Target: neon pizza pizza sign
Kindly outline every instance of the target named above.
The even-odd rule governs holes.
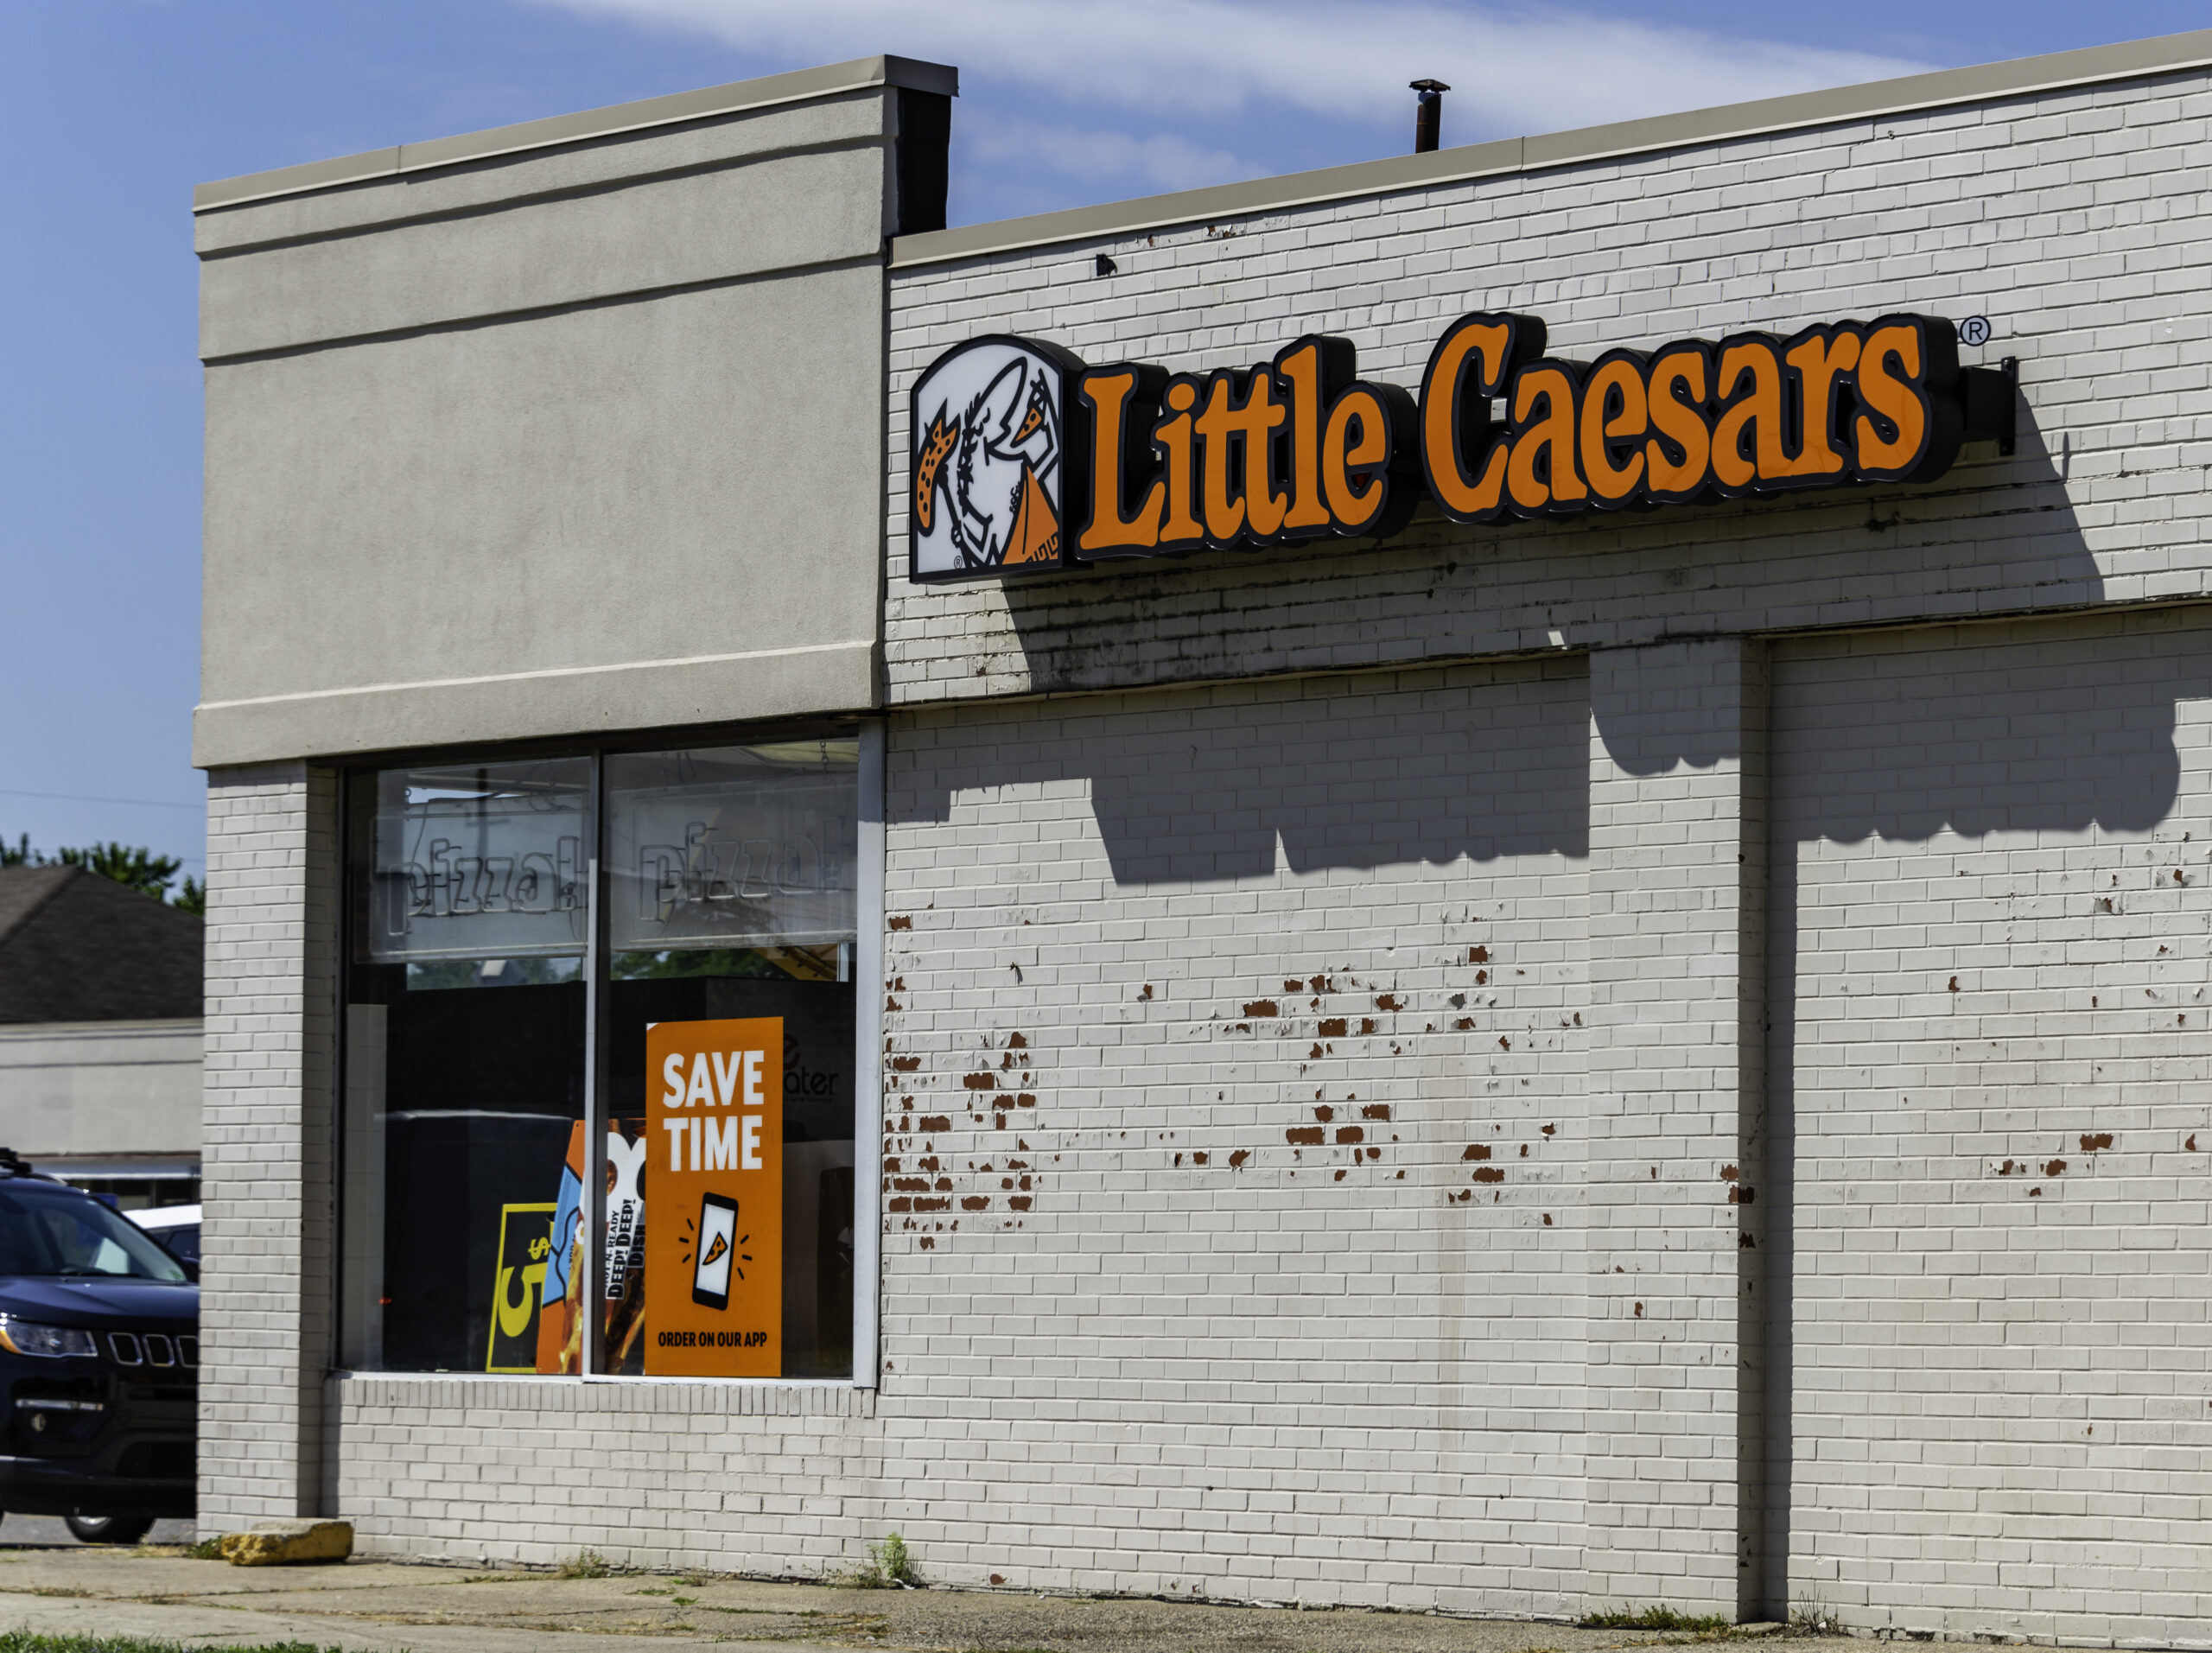
[[[1913,314],[1811,327],[1787,339],[1762,332],[1605,353],[1587,364],[1549,358],[1540,319],[1478,312],[1453,321],[1432,351],[1418,393],[1358,378],[1354,346],[1340,338],[1308,334],[1253,367],[1179,375],[1145,363],[1090,367],[1058,346],[1003,335],[970,340],[938,357],[912,392],[910,577],[921,581],[1029,575],[1093,563],[1396,533],[1425,497],[1455,523],[1485,524],[1865,484],[1928,481],[1945,473],[1968,436],[2012,437],[2013,386],[2003,373],[1960,366],[1952,323]]]

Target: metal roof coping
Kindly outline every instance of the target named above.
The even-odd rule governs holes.
[[[881,55],[668,95],[480,131],[279,168],[195,186],[194,213],[533,150],[614,137],[658,127],[734,115],[881,87],[893,87],[958,96],[957,68],[890,54]]]

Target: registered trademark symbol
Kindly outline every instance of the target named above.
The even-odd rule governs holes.
[[[1967,317],[1961,324],[1958,335],[1961,342],[1970,346],[1978,346],[1986,343],[1992,335],[1993,329],[1987,318],[1980,315]]]

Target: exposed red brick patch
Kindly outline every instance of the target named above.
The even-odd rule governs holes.
[[[2082,1151],[2086,1154],[2113,1147],[2113,1136],[2110,1132],[2093,1134],[2082,1134],[2079,1140]]]
[[[1203,1166],[1209,1163],[1209,1154],[1205,1151],[1194,1151],[1192,1156],[1194,1164]]]
[[[1474,1180],[1482,1183],[1501,1183],[1505,1178],[1505,1173],[1502,1168],[1492,1167],[1478,1167],[1473,1174]]]
[[[1387,1122],[1391,1118],[1389,1104],[1378,1103],[1363,1104],[1360,1116],[1364,1120]]]
[[[1721,1180],[1733,1182],[1738,1179],[1739,1170],[1738,1167],[1733,1164],[1726,1164],[1720,1170],[1719,1174]]]
[[[898,1072],[911,1072],[918,1070],[920,1065],[920,1059],[917,1057],[898,1057],[892,1059],[891,1065],[893,1071]]]
[[[1325,1039],[1336,1038],[1347,1036],[1347,1020],[1344,1017],[1324,1019],[1319,1022],[1318,1031],[1320,1036]]]
[[[1033,1203],[1032,1197],[1024,1195],[1016,1195],[1009,1198],[1007,1203],[1010,1208],[1018,1212],[1029,1212]]]
[[[1510,1039],[1501,1036],[1498,1041],[1501,1048],[1510,1051],[1511,1047]]]
[[[1335,1141],[1339,1144],[1356,1144],[1363,1141],[1364,1133],[1363,1128],[1356,1125],[1350,1125],[1338,1128],[1335,1135]]]
[[[1332,1107],[1326,1105],[1316,1106],[1313,1110],[1316,1119],[1325,1124],[1333,1120],[1334,1111]]]
[[[1557,1128],[1555,1124],[1545,1124],[1541,1128],[1541,1134],[1548,1137],[1554,1135]]]
[[[1469,1144],[1463,1153],[1463,1161],[1488,1160],[1491,1156],[1491,1148],[1484,1144]]]
[[[888,1204],[887,1211],[895,1213],[912,1211],[912,1201],[911,1198],[894,1198]]]
[[[888,919],[888,928],[894,931],[911,931],[913,923],[911,916],[898,916]]]
[[[1467,1017],[1460,1017],[1453,1023],[1454,1031],[1472,1031],[1475,1027],[1474,1018]]]
[[[988,1090],[995,1089],[995,1076],[988,1071],[964,1075],[963,1083],[965,1088],[974,1090]]]
[[[962,1198],[961,1205],[963,1211],[978,1211],[988,1209],[989,1203],[988,1198],[984,1196],[969,1196]]]
[[[1028,1042],[1022,1033],[1017,1032],[1011,1034],[1008,1042],[1008,1049],[1013,1050],[1020,1050],[1027,1048]]]
[[[1405,1007],[1395,994],[1385,994],[1377,996],[1376,1002],[1378,1008],[1387,1011],[1398,1011]]]
[[[1264,999],[1246,1003],[1242,1013],[1247,1018],[1271,1018],[1279,1015],[1279,1006],[1275,1001]]]
[[[951,1128],[951,1121],[948,1116],[923,1116],[918,1122],[919,1128],[924,1133],[949,1131]]]
[[[950,1210],[951,1202],[949,1198],[938,1198],[916,1199],[913,1209],[918,1212]]]
[[[1373,1018],[1363,1018],[1360,1024],[1359,1030],[1362,1034],[1370,1034],[1376,1032],[1377,1024]]]
[[[1249,1150],[1239,1149],[1230,1154],[1229,1163],[1232,1168],[1239,1168],[1249,1158]]]
[[[1294,1145],[1320,1145],[1324,1138],[1323,1129],[1317,1127],[1291,1128],[1286,1133],[1286,1141]]]
[[[1490,956],[1486,946],[1478,945],[1471,948],[1467,962],[1480,964],[1489,963]]]
[[[1033,1108],[1036,1104],[1036,1098],[1033,1093],[1018,1093],[1014,1104],[1019,1108]]]
[[[2053,1159],[2046,1163],[2044,1167],[2044,1173],[2047,1176],[2055,1178],[2063,1173],[2068,1163],[2062,1159]]]

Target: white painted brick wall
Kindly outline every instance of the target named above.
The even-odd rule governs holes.
[[[206,974],[203,1266],[199,1521],[213,1531],[261,1517],[316,1514],[322,1499],[319,1397],[329,1347],[331,1234],[329,1128],[336,929],[334,786],[328,772],[283,764],[210,773]]]
[[[919,713],[894,722],[887,775],[891,1213],[886,1239],[884,1407],[928,1420],[911,1450],[925,1509],[903,1530],[964,1573],[1054,1586],[1524,1612],[1571,1611],[1585,1516],[1580,1490],[1586,697],[1579,659]]]
[[[1742,1000],[1740,984],[1760,979],[1766,669],[1759,646],[1732,638],[1600,652],[1591,658],[1589,966],[1592,1037],[1588,1071],[1590,1289],[1587,1593],[1613,1605],[1659,1600],[1732,1617],[1758,1615],[1764,1582],[1758,1548],[1760,1350],[1758,1251],[1738,1195],[1756,1192],[1760,1116],[1758,1001]]]
[[[1788,1262],[1783,1327],[1794,1380],[1782,1402],[1771,1504],[1794,1596],[1823,1603],[1855,1627],[2180,1646],[2212,1640],[2212,1109],[2206,1026],[2212,1014],[2212,634],[2194,617],[2164,616],[1798,642],[1776,661],[1774,1158],[1772,1236]]]

